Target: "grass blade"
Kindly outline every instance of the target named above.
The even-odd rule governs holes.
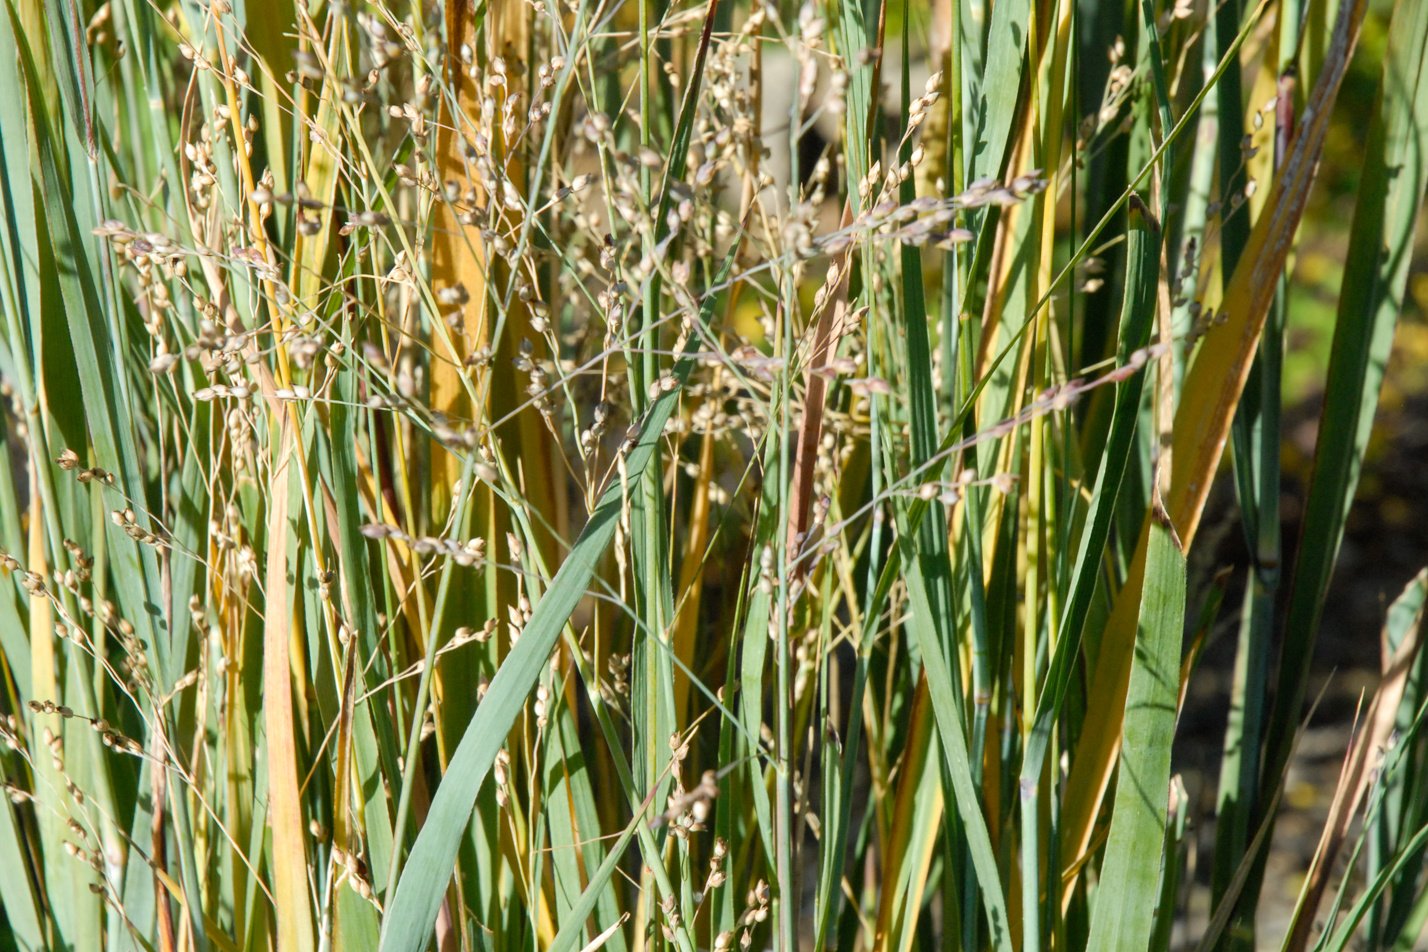
[[[306,830],[302,815],[292,697],[292,606],[289,583],[289,536],[289,500],[292,493],[291,449],[293,437],[285,414],[279,420],[278,442],[283,449],[270,486],[268,528],[271,545],[266,577],[267,610],[264,628],[264,718],[273,845],[272,862],[278,932],[278,948],[284,952],[309,952],[313,949],[312,912],[308,899]]]
[[[1149,946],[1155,910],[1146,898],[1156,894],[1163,856],[1163,848],[1147,848],[1149,844],[1163,844],[1170,786],[1170,751],[1174,733],[1179,693],[1180,651],[1184,625],[1185,589],[1185,558],[1171,530],[1158,521],[1151,528],[1149,552],[1126,709],[1126,723],[1110,830],[1091,919],[1090,948],[1140,949]]]
[[[1173,467],[1165,510],[1185,546],[1194,539],[1277,281],[1307,203],[1328,126],[1328,116],[1356,44],[1366,8],[1361,0],[1342,5],[1336,26],[1334,47],[1305,110],[1305,118],[1290,147],[1283,176],[1276,180],[1263,217],[1258,221],[1224,299],[1225,322],[1206,336],[1185,379],[1186,400],[1176,410],[1173,428]],[[1064,861],[1070,864],[1085,853],[1119,749],[1126,687],[1129,679],[1135,613],[1144,576],[1149,529],[1147,521],[1105,633],[1090,692],[1100,700],[1090,712],[1068,782]]]
[[[383,952],[417,952],[425,946],[455,862],[460,836],[469,821],[477,794],[560,635],[575,608],[585,596],[598,563],[612,541],[625,502],[625,486],[639,479],[651,460],[678,398],[678,388],[661,392],[640,426],[639,436],[622,461],[620,478],[610,479],[588,521],[527,621],[520,641],[501,664],[447,768],[447,780],[438,789],[425,822],[408,857],[383,923],[382,946]],[[675,365],[673,379],[683,382],[694,366],[688,356]],[[706,322],[715,302],[711,295],[703,307]],[[732,264],[732,257],[726,261],[717,280],[725,279]]]
[[[1346,260],[1372,262],[1372,267],[1346,269],[1331,352],[1323,409],[1301,535],[1312,545],[1301,545],[1292,583],[1275,707],[1271,716],[1261,788],[1284,769],[1288,742],[1282,723],[1295,717],[1301,706],[1320,615],[1360,471],[1407,278],[1417,212],[1428,185],[1428,4],[1414,0],[1397,5],[1379,95],[1380,103],[1365,146],[1363,179],[1350,234]]]

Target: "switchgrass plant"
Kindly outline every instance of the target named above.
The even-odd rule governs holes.
[[[1309,666],[1404,294],[1428,165],[1428,2],[976,0],[798,3],[731,0],[452,0],[438,4],[5,0],[0,18],[0,386],[0,707],[6,801],[0,812],[0,947],[23,949],[1088,949],[1422,947],[1428,790],[1421,712],[1428,695],[1419,575],[1362,650],[1383,657],[1286,935],[1258,930],[1267,856],[1308,701]],[[1347,119],[1362,158],[1297,560],[1281,553],[1282,388],[1299,236],[1316,228],[1312,186],[1350,63],[1378,78],[1377,98]],[[1179,709],[1211,631],[1228,627],[1237,652],[1214,809],[1199,809],[1171,759]],[[1211,487],[1230,481],[1250,554],[1242,595],[1197,568]],[[1366,22],[1387,41],[1360,52]]]

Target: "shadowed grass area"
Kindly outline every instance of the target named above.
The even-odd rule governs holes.
[[[1416,577],[1361,646],[1375,679],[1286,927],[1256,921],[1281,888],[1268,875],[1327,604],[1344,595],[1335,573],[1401,314],[1409,305],[1415,230],[1428,179],[1428,2],[967,0],[767,3],[744,0],[450,0],[443,4],[3,0],[0,55],[0,581],[0,950],[508,950],[1416,948],[1427,925],[1424,574]],[[1172,751],[1207,641],[1224,628],[1235,643],[1212,812],[1191,799]],[[1304,390],[1323,395],[1316,444],[1289,474],[1308,488],[1287,522],[1282,498]],[[1203,569],[1227,530],[1244,534],[1244,584]]]

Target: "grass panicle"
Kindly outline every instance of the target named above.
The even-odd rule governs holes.
[[[1358,580],[1335,573],[1382,442],[1374,418],[1421,321],[1416,229],[1428,174],[1428,2],[1222,2],[622,0],[334,4],[4,0],[1,34],[0,148],[0,949],[740,950],[1419,948],[1427,925],[1424,576],[1387,607],[1357,726],[1347,731],[1297,895],[1274,880],[1283,862],[1318,647],[1335,641],[1333,602]],[[1316,443],[1297,460],[1305,397],[1320,400]],[[1200,724],[1206,685],[1224,683],[1219,722]]]

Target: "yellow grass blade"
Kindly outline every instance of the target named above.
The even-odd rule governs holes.
[[[1224,297],[1223,324],[1208,331],[1185,379],[1184,398],[1175,415],[1170,489],[1164,502],[1169,518],[1185,549],[1194,539],[1276,286],[1276,276],[1282,272],[1313,183],[1328,126],[1329,115],[1358,38],[1366,8],[1365,0],[1344,3],[1336,26],[1334,43],[1283,167]],[[1133,559],[1107,625],[1089,694],[1097,702],[1090,707],[1068,781],[1062,855],[1063,870],[1078,862],[1089,847],[1094,826],[1118,756],[1141,587],[1144,576],[1149,527],[1147,515]],[[1063,902],[1070,898],[1076,879],[1066,881]]]
[[[273,873],[278,952],[310,952],[314,949],[307,879],[308,863],[298,775],[292,694],[292,660],[303,656],[292,644],[292,609],[287,558],[289,531],[290,466],[293,450],[293,437],[286,413],[278,417],[279,458],[269,480],[268,557],[265,579],[266,610],[263,647],[264,715],[272,839],[270,867]]]

